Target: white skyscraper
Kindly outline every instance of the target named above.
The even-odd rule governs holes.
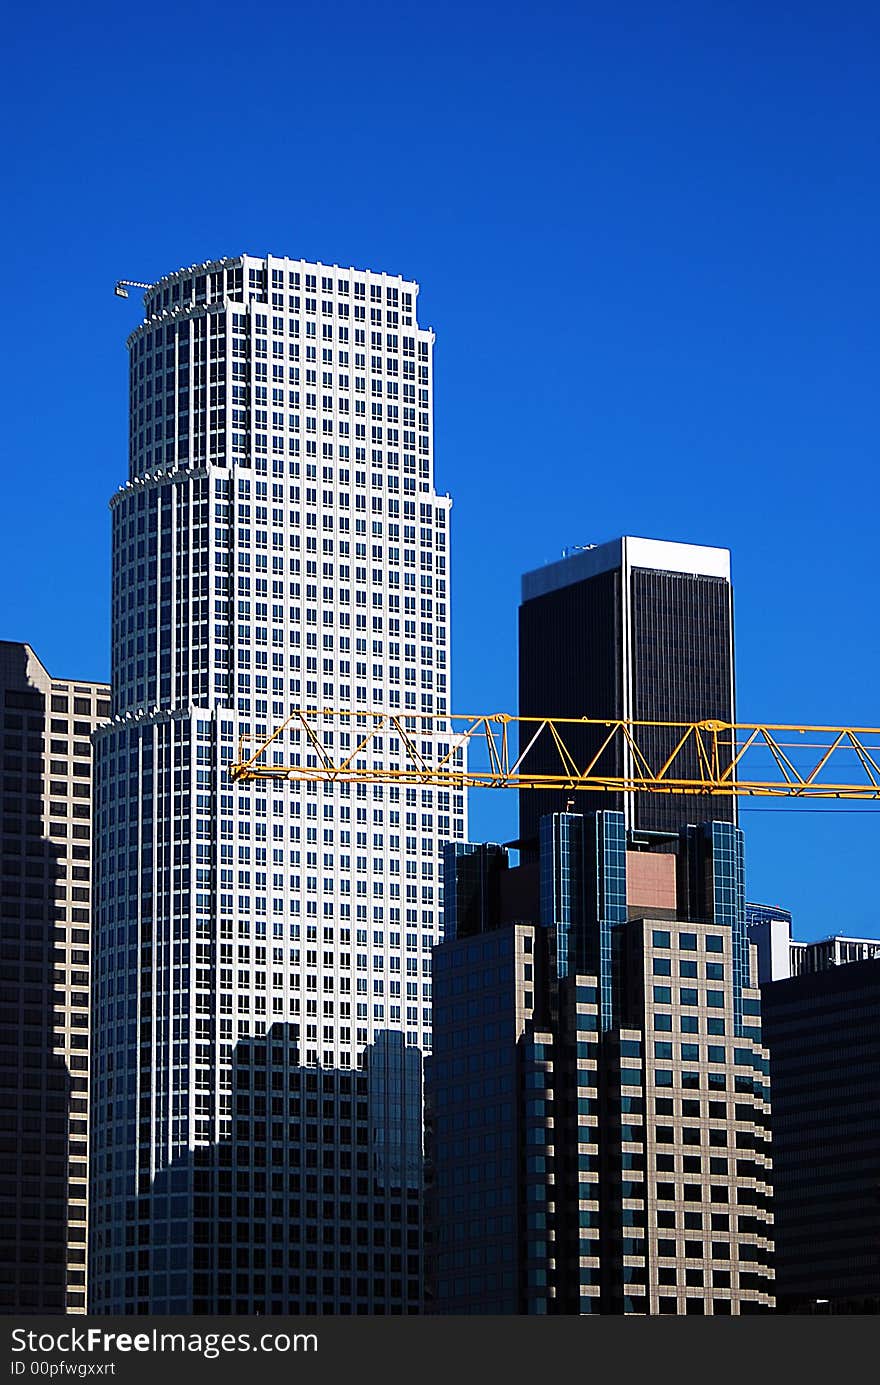
[[[113,498],[112,721],[96,738],[96,882],[90,1311],[96,1312],[413,1312],[421,1302],[421,1055],[431,1047],[431,951],[442,921],[442,842],[467,836],[463,795],[427,787],[334,784],[232,785],[228,772],[241,736],[262,739],[296,707],[348,709],[352,721],[332,724],[341,748],[356,748],[368,709],[408,715],[449,712],[449,499],[433,489],[432,333],[416,323],[417,285],[402,278],[283,258],[243,256],[190,267],[161,279],[145,295],[145,321],[130,335],[130,477]],[[270,748],[278,762],[308,764],[314,750],[301,730],[291,729]],[[389,735],[369,748],[393,763],[400,745]]]

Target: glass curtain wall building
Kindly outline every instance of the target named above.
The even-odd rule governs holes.
[[[777,1293],[779,1312],[869,1314],[880,1311],[880,996],[880,939],[835,936],[807,941],[792,939],[792,914],[780,906],[751,903],[745,907],[749,933],[758,955],[764,1035],[771,1062]]]
[[[773,1091],[774,1199],[776,1214],[776,1272],[779,1312],[874,1315],[880,1308],[880,957],[831,964],[761,985],[765,1041],[769,1050]]]
[[[409,716],[449,711],[449,499],[434,490],[432,332],[417,324],[417,284],[402,278],[285,258],[244,256],[190,267],[163,278],[145,294],[145,319],[130,336],[130,458],[128,479],[113,498],[113,722],[98,736],[93,1197],[91,1312],[408,1313],[421,1307],[421,1055],[431,1047],[431,950],[439,935],[442,904],[441,843],[465,835],[464,796],[430,787],[232,784],[227,773],[241,736],[264,737],[296,707],[340,709],[352,717],[327,723],[341,750],[354,749],[373,709]],[[314,753],[302,730],[289,728],[268,753],[306,765]],[[375,741],[375,763],[398,763],[398,737]],[[430,759],[433,742],[419,731],[420,749]]]

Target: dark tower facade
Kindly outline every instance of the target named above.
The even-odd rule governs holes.
[[[877,1314],[880,1310],[880,1018],[880,958],[840,963],[761,986],[761,1004],[773,1091],[773,1173],[776,1232],[776,1273],[780,1313]]]
[[[628,537],[599,546],[585,549],[524,576],[519,617],[519,713],[525,717],[583,717],[678,723],[707,719],[730,722],[735,719],[732,604],[728,550]],[[622,810],[628,828],[675,832],[684,825],[708,820],[736,822],[736,801],[698,796],[621,793],[583,793],[576,795],[575,811]],[[520,794],[520,835],[529,856],[536,852],[540,817],[566,807],[557,791],[527,790]],[[673,727],[642,728],[637,739],[653,769],[661,767],[679,739]],[[606,736],[605,730],[568,728],[565,739],[580,768],[588,762]],[[599,773],[623,776],[631,767],[618,740],[596,765]],[[698,775],[697,753],[685,750],[679,762],[688,778]],[[530,765],[553,772],[559,767],[548,739],[545,766],[532,751]]]

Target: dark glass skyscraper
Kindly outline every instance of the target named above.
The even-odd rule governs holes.
[[[521,716],[623,719],[676,723],[708,719],[731,722],[735,716],[732,603],[728,550],[625,537],[583,550],[524,576],[519,621],[519,711]],[[735,800],[702,796],[578,793],[574,806],[578,810],[620,809],[627,827],[677,832],[681,825],[709,820],[736,822]],[[520,835],[530,855],[537,849],[538,822],[543,815],[566,808],[558,792],[527,790],[520,795]],[[638,740],[653,769],[660,768],[679,740],[673,729],[659,726],[640,730]],[[565,739],[580,767],[598,750],[605,733],[592,728],[567,728]],[[619,740],[597,765],[598,772],[621,776],[632,767]],[[679,763],[690,778],[698,774],[697,753],[685,749]],[[548,739],[545,754],[548,773],[559,767]],[[542,767],[535,749],[529,756],[532,769]]]
[[[761,1005],[771,1070],[777,1292],[780,1312],[880,1313],[880,958],[834,963],[761,986]],[[798,946],[813,957],[794,956],[795,961],[809,960],[820,965],[830,943],[851,941],[832,939]],[[852,940],[870,947],[877,940]]]

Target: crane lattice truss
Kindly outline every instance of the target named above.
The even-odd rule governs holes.
[[[633,791],[660,794],[862,800],[880,800],[880,728],[748,724],[707,721],[684,723],[626,720],[539,718],[506,715],[437,715],[316,709],[295,711],[266,738],[243,738],[229,773],[235,782],[283,781],[428,785],[459,790],[478,787],[619,793]]]

